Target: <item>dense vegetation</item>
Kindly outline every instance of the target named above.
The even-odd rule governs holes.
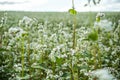
[[[82,12],[77,14],[76,17],[76,30],[75,49],[72,48],[73,44],[73,28],[74,24],[73,17],[69,13],[63,12],[28,12],[0,12],[0,21],[1,19],[0,26],[0,80],[100,80],[104,78],[100,78],[98,77],[102,75],[97,74],[96,70],[101,70],[101,74],[106,75],[104,71],[108,71],[110,75],[108,79],[104,79],[107,80],[119,80],[120,78],[120,12],[105,12],[105,16],[103,17],[98,21],[96,21],[96,17],[97,13],[89,12]],[[102,72],[103,69],[103,73]]]

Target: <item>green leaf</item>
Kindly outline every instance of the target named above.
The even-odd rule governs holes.
[[[0,47],[0,52],[7,51],[9,50],[2,48],[1,49]]]
[[[70,72],[64,72],[62,76],[63,77],[67,77],[71,75]]]
[[[69,9],[69,13],[73,15],[76,15],[77,13],[78,12],[74,9]]]
[[[28,80],[30,77],[30,75],[27,75],[23,77],[19,77],[20,80]]]
[[[56,61],[57,64],[60,65],[64,62],[64,59],[60,58],[57,58]]]
[[[23,34],[22,32],[22,37],[27,36],[29,35],[27,34],[29,33],[25,32]]]
[[[41,64],[39,65],[33,65],[30,67],[37,69],[39,69],[46,70],[45,65]]]
[[[100,17],[96,17],[96,21],[99,22],[100,22]]]
[[[93,30],[95,31],[92,31],[92,32],[88,34],[88,39],[93,41],[97,41],[98,39],[98,35],[97,31]]]
[[[84,39],[81,40],[83,41],[88,41],[90,39],[86,38]]]
[[[89,68],[88,65],[83,65],[78,68],[80,69],[88,69]]]
[[[91,58],[93,56],[89,53],[91,52],[86,51],[82,52],[84,53],[84,57],[87,57]]]

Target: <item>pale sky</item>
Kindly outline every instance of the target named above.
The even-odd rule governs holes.
[[[0,0],[0,11],[5,11],[3,10],[12,11],[61,11],[59,12],[67,11],[71,8],[72,4],[71,5],[71,0]],[[84,7],[84,6],[87,2],[87,0],[75,0],[75,6],[76,10],[81,12],[88,11],[120,11],[120,0],[101,0],[100,4],[96,5],[96,6],[92,4],[91,3],[91,7]]]

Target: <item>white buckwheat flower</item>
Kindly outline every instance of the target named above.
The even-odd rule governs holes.
[[[98,17],[104,17],[106,15],[104,13],[100,12],[95,16]]]
[[[113,75],[109,73],[108,69],[99,69],[94,71],[93,71],[88,74],[89,75],[93,77],[97,77],[98,79],[99,80],[118,80],[114,78],[116,77],[113,77]]]
[[[95,29],[97,27],[101,27],[99,28],[106,30],[104,31],[109,31],[113,30],[112,23],[111,21],[106,20],[102,20],[99,22],[95,22],[94,25]]]

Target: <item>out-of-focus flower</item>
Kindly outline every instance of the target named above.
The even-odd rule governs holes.
[[[109,73],[108,69],[99,69],[94,71],[93,71],[86,75],[88,75],[93,77],[97,77],[98,79],[99,80],[116,80],[113,76],[113,75]]]
[[[17,27],[13,27],[9,28],[8,32],[11,34],[18,33],[18,32],[22,32],[23,30],[21,28]]]
[[[56,62],[56,58],[54,54],[55,53],[50,53],[49,58],[50,58],[52,62]]]
[[[100,12],[95,16],[98,17],[104,17],[106,15],[104,13]]]
[[[24,16],[22,20],[19,20],[19,25],[23,24],[24,22],[25,25],[29,25],[32,24],[33,20],[34,19],[27,17],[29,16]]]
[[[112,23],[111,21],[106,20],[102,20],[99,22],[95,22],[94,25],[95,29],[97,27],[99,27],[105,30],[105,31],[109,31],[113,30]]]
[[[96,16],[96,21],[99,22],[100,22],[102,16],[103,18],[105,15],[105,14],[100,12],[100,14],[99,12]]]
[[[53,77],[52,73],[53,75],[53,71],[49,69],[45,69],[47,70],[45,71],[47,75],[46,79],[52,78]]]
[[[22,65],[20,64],[16,64],[12,67],[16,68],[14,69],[19,72],[22,71],[22,66],[21,68]]]
[[[18,37],[16,38],[22,37],[28,34],[28,33],[21,28],[19,27],[13,27],[9,28],[8,32],[10,35],[11,36]]]
[[[41,46],[40,45],[39,43],[33,42],[31,43],[30,44],[30,49],[39,50]]]

